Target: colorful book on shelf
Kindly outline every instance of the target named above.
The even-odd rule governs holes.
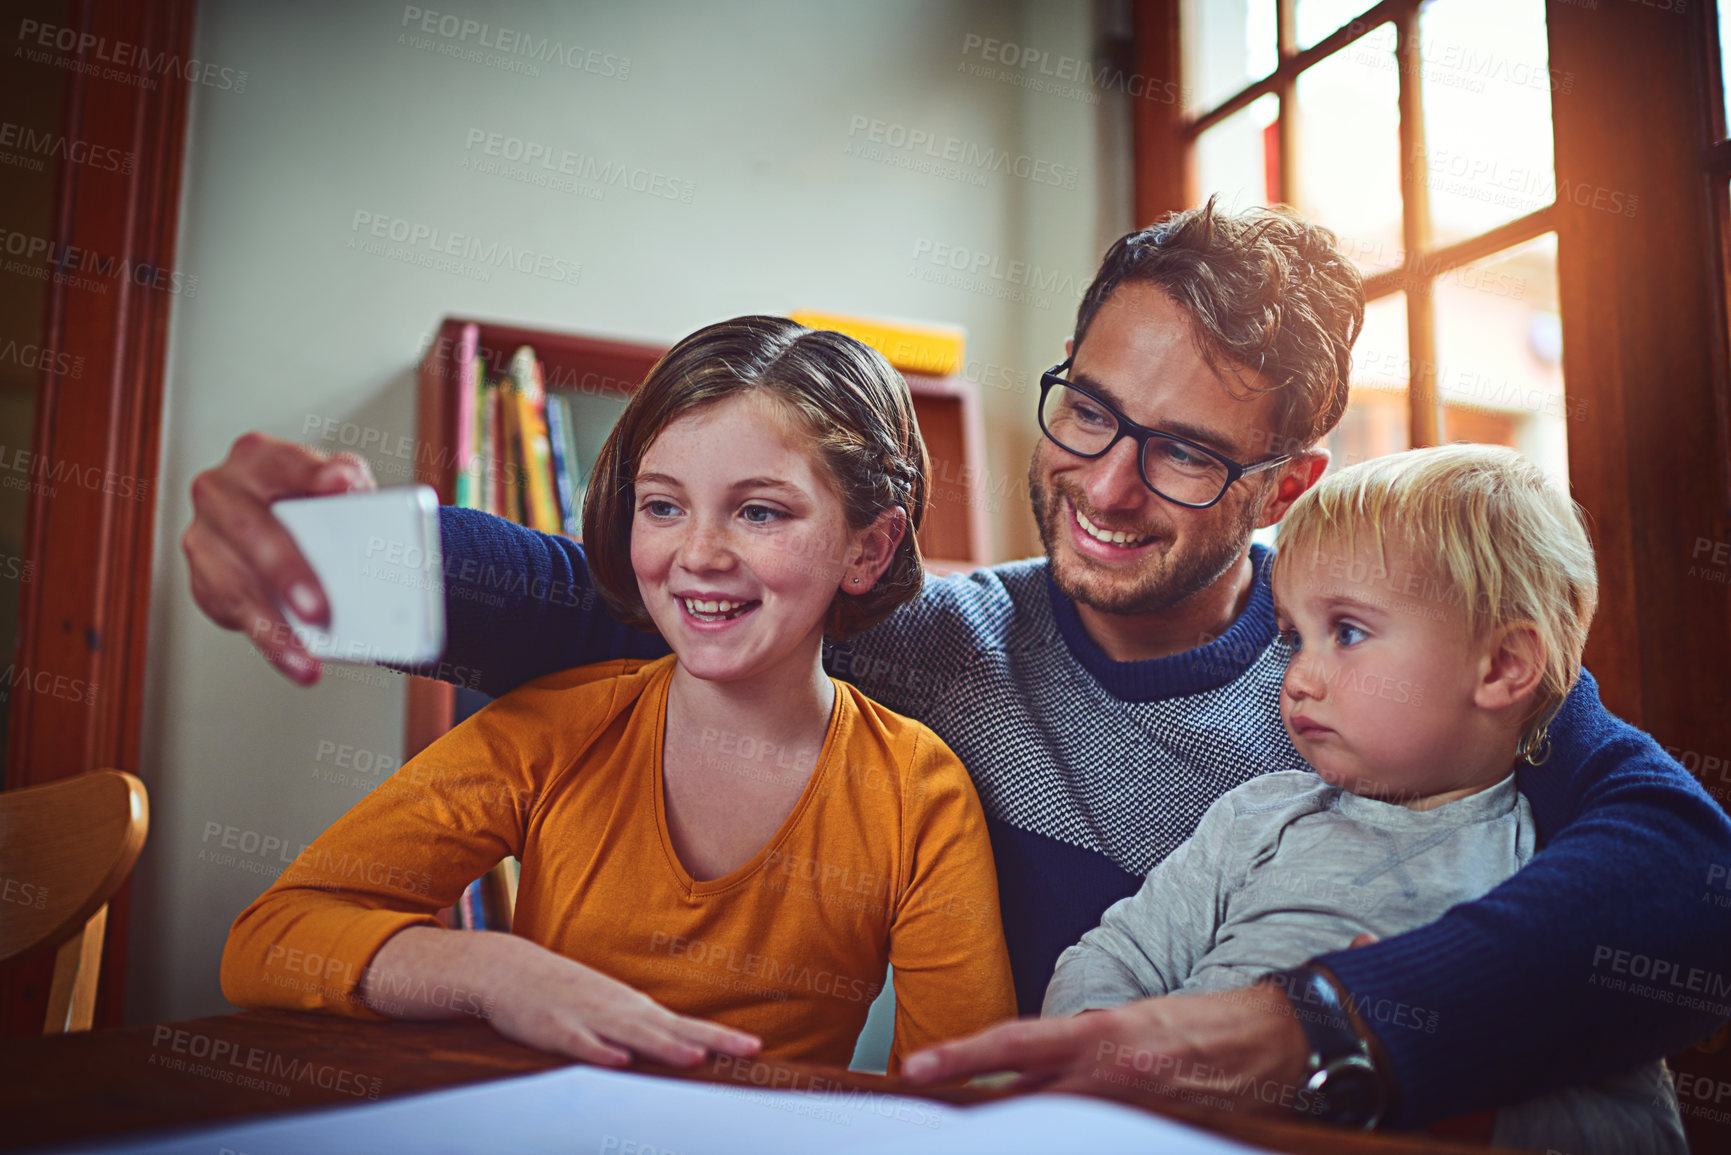
[[[486,363],[484,357],[477,355],[470,380],[464,384],[470,398],[468,411],[471,431],[469,456],[459,462],[459,468],[471,478],[468,486],[469,508],[484,508],[489,446],[485,437],[490,427],[486,419]]]
[[[502,453],[500,389],[496,382],[484,382],[482,388],[482,403],[480,407],[480,435],[478,440],[482,453],[483,480],[481,488],[479,509],[499,516],[504,514],[503,479],[505,464]]]
[[[553,471],[553,488],[559,511],[563,534],[573,538],[580,537],[581,509],[577,499],[577,483],[574,473],[578,464],[571,440],[571,416],[566,398],[548,392],[545,403]]]
[[[454,387],[458,403],[455,431],[456,473],[454,485],[454,504],[472,508],[479,504],[476,490],[478,479],[478,447],[475,440],[478,425],[476,384],[477,378],[484,378],[484,368],[480,361],[478,325],[471,323],[463,326],[457,346]]]
[[[563,525],[553,492],[554,479],[545,410],[545,394],[540,363],[529,346],[521,346],[512,357],[511,373],[515,386],[517,428],[521,450],[520,461],[523,467],[523,504],[526,515],[523,523],[543,532],[558,533]]]
[[[509,931],[514,900],[515,883],[513,876],[514,859],[507,859],[502,861],[475,883],[480,889],[482,901],[482,929]]]
[[[568,491],[572,512],[571,524],[567,532],[574,538],[580,538],[586,485],[586,473],[578,446],[578,427],[570,399],[561,395],[555,398],[561,414],[561,431],[564,442]]]
[[[459,899],[457,906],[458,926],[462,929],[483,929],[487,926],[485,905],[486,899],[482,879],[478,879],[466,886]]]
[[[472,359],[458,353],[472,383],[457,392],[457,504],[490,512],[543,531],[576,534],[580,519],[580,487],[573,444],[571,411],[562,398],[552,397],[545,388],[543,369],[530,346],[521,346],[513,356],[509,372],[488,381],[484,357],[480,356],[478,351]]]
[[[514,858],[507,858],[465,887],[454,910],[456,915],[455,924],[457,929],[510,930],[520,875],[520,863]]]
[[[518,410],[515,399],[513,382],[507,377],[499,381],[498,392],[499,460],[502,476],[501,493],[502,503],[498,513],[507,519],[523,525],[521,450]]]

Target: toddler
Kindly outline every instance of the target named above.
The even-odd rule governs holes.
[[[1574,504],[1513,450],[1481,445],[1454,445],[1391,455],[1338,471],[1299,498],[1282,522],[1272,581],[1280,643],[1291,650],[1280,706],[1291,740],[1312,769],[1264,774],[1225,794],[1204,815],[1191,838],[1152,870],[1138,893],[1110,907],[1100,925],[1062,954],[1044,999],[1044,1015],[1070,1014],[1156,995],[1235,989],[1356,942],[1395,935],[1436,919],[1452,906],[1481,896],[1525,865],[1535,852],[1535,820],[1516,784],[1515,768],[1546,761],[1548,724],[1574,684],[1598,594],[1592,549]],[[1564,1090],[1497,1111],[1493,1143],[1573,1152],[1685,1152],[1674,1092],[1660,1062],[1618,1078]],[[1379,1030],[1436,1030],[1439,1024],[1422,1007],[1394,1008]]]

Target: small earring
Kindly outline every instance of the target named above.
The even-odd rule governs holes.
[[[1547,724],[1534,734],[1517,749],[1517,759],[1535,767],[1542,765],[1549,759],[1552,749]]]
[[[860,578],[855,576],[852,580],[853,584],[860,584]]]

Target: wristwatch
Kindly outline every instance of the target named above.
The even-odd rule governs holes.
[[[1309,1093],[1310,1102],[1300,1107],[1309,1115],[1329,1122],[1368,1129],[1375,1127],[1386,1111],[1389,1093],[1375,1063],[1368,1041],[1361,1037],[1348,1016],[1335,983],[1316,966],[1306,965],[1266,975],[1264,980],[1278,984],[1289,999],[1306,1038],[1309,1050],[1302,1088]]]

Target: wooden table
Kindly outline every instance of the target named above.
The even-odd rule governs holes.
[[[13,1148],[361,1101],[557,1068],[569,1061],[504,1040],[487,1024],[475,1022],[371,1022],[282,1011],[260,1011],[173,1023],[47,1037],[0,1039],[0,1148]],[[1373,1135],[1295,1121],[1246,1117],[1175,1103],[1160,1112],[1260,1146],[1307,1155],[1438,1155],[1484,1150],[1424,1136]],[[687,1072],[645,1063],[633,1068],[647,1073],[758,1088],[871,1090],[966,1104],[1001,1097],[1002,1093],[967,1087],[916,1088],[898,1080],[807,1064],[721,1061]]]

